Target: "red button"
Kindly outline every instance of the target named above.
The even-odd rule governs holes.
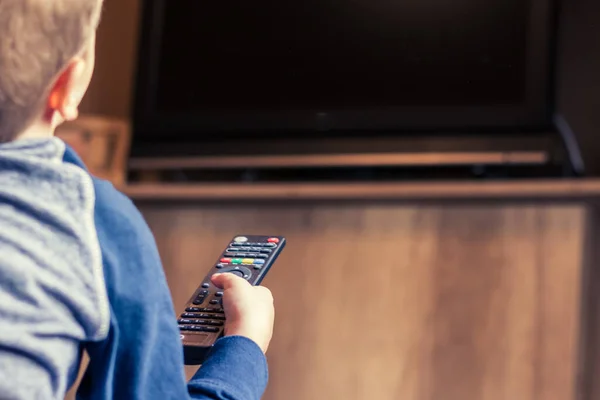
[[[278,243],[281,241],[277,238],[269,238],[268,241],[270,243]]]
[[[223,258],[219,261],[222,263],[230,263],[231,261],[231,259],[229,258]]]

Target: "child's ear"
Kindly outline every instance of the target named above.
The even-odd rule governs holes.
[[[82,58],[74,58],[62,72],[57,79],[49,94],[48,101],[48,114],[52,116],[58,113],[62,121],[70,121],[75,120],[78,116],[79,112],[78,108],[83,96],[76,92],[79,86],[78,84],[85,72],[86,67],[85,62]]]

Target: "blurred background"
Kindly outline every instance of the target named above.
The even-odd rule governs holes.
[[[64,126],[58,134],[75,146],[94,173],[111,181],[138,204],[156,236],[177,312],[181,310],[229,240],[237,234],[285,235],[288,245],[264,282],[275,294],[277,314],[275,334],[268,356],[272,375],[264,400],[553,400],[600,399],[598,279],[600,160],[600,3],[596,0],[437,0],[377,1],[225,2],[142,0],[107,0],[98,38],[96,72],[78,122]]]

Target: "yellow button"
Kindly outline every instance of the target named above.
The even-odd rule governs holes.
[[[242,262],[244,264],[252,264],[254,263],[254,259],[243,259]]]

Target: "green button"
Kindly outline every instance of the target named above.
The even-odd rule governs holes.
[[[232,260],[232,264],[240,264],[242,263],[242,259],[236,258]]]

